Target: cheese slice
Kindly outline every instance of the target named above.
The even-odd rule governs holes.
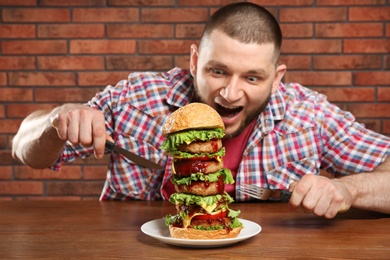
[[[174,160],[172,160],[172,164],[171,168],[172,174],[176,174],[175,168],[174,165]]]
[[[190,227],[190,225],[192,218],[198,215],[202,215],[202,213],[196,213],[191,216],[188,216],[184,218],[183,218],[182,222],[183,220],[183,228],[187,228],[189,225]]]
[[[200,205],[198,206],[201,206],[207,213],[211,214],[216,207],[217,207],[217,203],[211,204],[213,205],[208,205],[204,202]]]
[[[203,215],[203,213],[196,213],[191,216],[188,216],[184,218],[183,218],[182,222],[183,220],[183,228],[188,228],[186,227],[190,226],[192,218],[198,215]],[[218,214],[222,211],[220,210],[216,212],[211,213],[213,214],[212,215]]]

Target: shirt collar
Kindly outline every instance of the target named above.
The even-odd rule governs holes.
[[[168,91],[166,98],[168,104],[172,106],[179,107],[177,108],[182,107],[190,102],[194,95],[193,78],[189,71],[176,68],[171,70],[172,74],[180,74],[172,84],[172,86]]]
[[[263,112],[259,117],[258,122],[263,136],[267,134],[274,128],[275,124],[275,122],[282,120],[284,118],[286,107],[285,101],[283,97],[282,91],[279,89],[283,86],[279,84],[279,86],[275,93],[272,95],[268,104]]]

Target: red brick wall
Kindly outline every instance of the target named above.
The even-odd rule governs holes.
[[[130,72],[140,70],[167,70],[175,66],[188,67],[189,45],[198,39],[206,18],[220,5],[234,1],[222,0],[217,1],[173,0],[0,0],[1,17],[0,34],[0,199],[98,199],[103,184],[107,159],[97,161],[92,158],[67,165],[58,173],[47,170],[32,170],[12,160],[10,142],[22,119],[31,112],[38,109],[48,109],[65,102],[85,102],[98,90],[109,84],[115,84]],[[390,134],[390,40],[390,8],[386,0],[259,0],[254,1],[267,7],[280,20],[285,39],[282,59],[289,69],[284,81],[296,81],[328,95],[329,99],[353,113],[370,128],[385,134]]]

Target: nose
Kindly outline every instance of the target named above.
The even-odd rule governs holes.
[[[220,93],[221,97],[223,97],[226,101],[231,103],[241,98],[243,92],[241,86],[239,77],[231,76],[233,77],[229,77],[225,85],[225,87],[221,88]]]

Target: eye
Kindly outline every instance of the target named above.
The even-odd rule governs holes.
[[[212,74],[217,75],[223,75],[224,73],[224,71],[219,69],[213,68],[211,68],[210,71]]]
[[[252,76],[248,76],[247,79],[249,82],[254,83],[258,81],[260,79],[258,77]]]

